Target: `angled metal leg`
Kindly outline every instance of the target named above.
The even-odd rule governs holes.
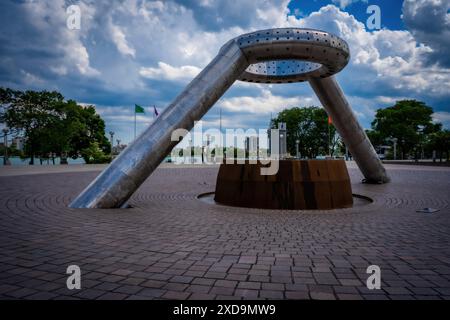
[[[389,181],[387,174],[371,143],[362,127],[357,120],[344,94],[334,77],[334,75],[326,78],[310,78],[309,82],[327,112],[333,118],[333,123],[355,160],[359,168],[363,174],[366,182],[373,183],[385,183]]]
[[[156,121],[129,146],[69,205],[73,208],[115,208],[123,206],[129,198],[145,180],[157,167],[178,142],[171,140],[172,131],[176,129],[183,129],[190,130],[194,126],[194,122],[200,119],[234,82],[249,65],[239,46],[233,41],[229,41],[221,50],[218,55],[159,116]]]

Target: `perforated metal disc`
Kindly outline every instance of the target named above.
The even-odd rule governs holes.
[[[238,79],[242,81],[262,83],[280,83],[305,81],[310,77],[328,77],[340,71],[349,61],[350,55],[347,43],[340,38],[330,33],[313,29],[286,28],[282,29],[274,29],[262,30],[240,36],[232,40],[236,42],[244,53],[250,64]]]

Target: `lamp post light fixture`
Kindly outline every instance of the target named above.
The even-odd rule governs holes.
[[[394,160],[396,160],[397,156],[397,143],[398,139],[396,138],[392,138],[391,141],[393,142],[394,154]]]
[[[111,148],[110,154],[112,158],[113,155],[113,146],[114,142],[113,138],[115,133],[112,131],[110,131],[109,134],[110,134]]]
[[[1,131],[4,133],[4,152],[3,165],[11,165],[11,163],[8,156],[7,136],[9,131],[7,128],[5,128]]]
[[[205,151],[206,155],[206,160],[209,161],[209,153],[211,141],[211,136],[210,134],[206,134],[206,145],[202,151],[202,163],[205,156],[203,154]]]
[[[420,160],[423,160],[424,156],[424,136],[425,126],[423,125],[419,125],[418,127],[418,131],[420,135],[420,149],[421,147],[420,154]]]
[[[193,142],[191,138],[189,141],[189,160],[191,164],[194,163],[194,157]]]
[[[401,144],[401,160],[404,160],[404,151],[405,139],[403,138],[400,140]]]

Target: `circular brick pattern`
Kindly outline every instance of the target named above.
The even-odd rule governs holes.
[[[227,205],[221,204],[219,203],[214,200],[215,192],[208,192],[206,193],[198,194],[197,199],[204,202],[207,204],[212,205],[225,206]],[[361,207],[373,203],[372,199],[369,198],[364,196],[353,194],[353,203],[352,207]],[[307,210],[295,210],[298,212],[304,212]],[[272,213],[276,210],[271,210]],[[240,206],[236,206],[234,207],[238,207]],[[291,210],[293,209],[288,209]],[[313,212],[316,210],[312,211]]]
[[[367,206],[325,211],[268,210],[228,207],[205,203],[197,199],[198,194],[214,191],[217,167],[158,169],[141,187],[130,201],[131,209],[70,209],[66,206],[99,172],[41,174],[0,177],[0,297],[34,299],[80,298],[89,299],[139,299],[143,298],[184,299],[266,298],[295,299],[374,299],[418,298],[447,299],[450,295],[450,171],[444,168],[428,169],[418,168],[402,169],[392,166],[388,169],[393,182],[382,185],[366,185],[359,182],[363,176],[355,169],[349,169],[354,193],[370,197],[375,201]],[[66,267],[72,264],[79,265],[82,271],[82,290],[66,290]],[[382,290],[367,290],[365,269],[372,264],[380,265],[382,272]],[[437,208],[438,212],[431,214],[419,213],[415,210],[425,207]]]

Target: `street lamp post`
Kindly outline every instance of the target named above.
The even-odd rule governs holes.
[[[416,154],[419,153],[420,153],[419,156],[416,156],[416,161],[418,161],[418,157],[420,157],[420,160],[424,159],[423,158],[423,152],[424,154],[423,145],[424,134],[425,126],[423,125],[419,125],[418,127],[419,137],[420,141],[419,139],[420,150],[417,151]]]
[[[191,165],[193,162],[194,164],[193,151],[193,142],[191,138],[189,141],[189,157]]]
[[[209,150],[211,142],[211,138],[210,134],[206,134],[206,146],[204,150],[202,150],[202,154],[204,151],[206,154],[206,159],[208,163],[209,160]],[[202,162],[203,164],[203,159]]]
[[[113,146],[114,142],[113,138],[115,133],[112,131],[110,131],[109,134],[110,134],[111,144],[111,149],[110,154],[112,159],[113,153]]]
[[[204,164],[205,149],[205,146],[202,145],[201,152],[201,163]]]
[[[119,154],[121,151],[120,144],[121,140],[120,139],[116,139],[117,144],[116,147],[116,152]]]
[[[3,165],[11,165],[11,163],[8,156],[7,136],[7,135],[9,131],[7,128],[5,128],[1,131],[4,133],[4,152]]]
[[[404,149],[405,141],[403,137],[400,142],[401,142],[401,160],[404,160]]]
[[[256,140],[256,157],[258,161],[260,157],[260,150],[259,139],[259,135]]]
[[[393,143],[394,153],[394,160],[396,160],[397,156],[397,143],[398,139],[397,138],[393,138],[391,139]]]
[[[297,138],[296,143],[296,158],[299,159],[300,159],[299,146],[299,142],[300,142]]]

